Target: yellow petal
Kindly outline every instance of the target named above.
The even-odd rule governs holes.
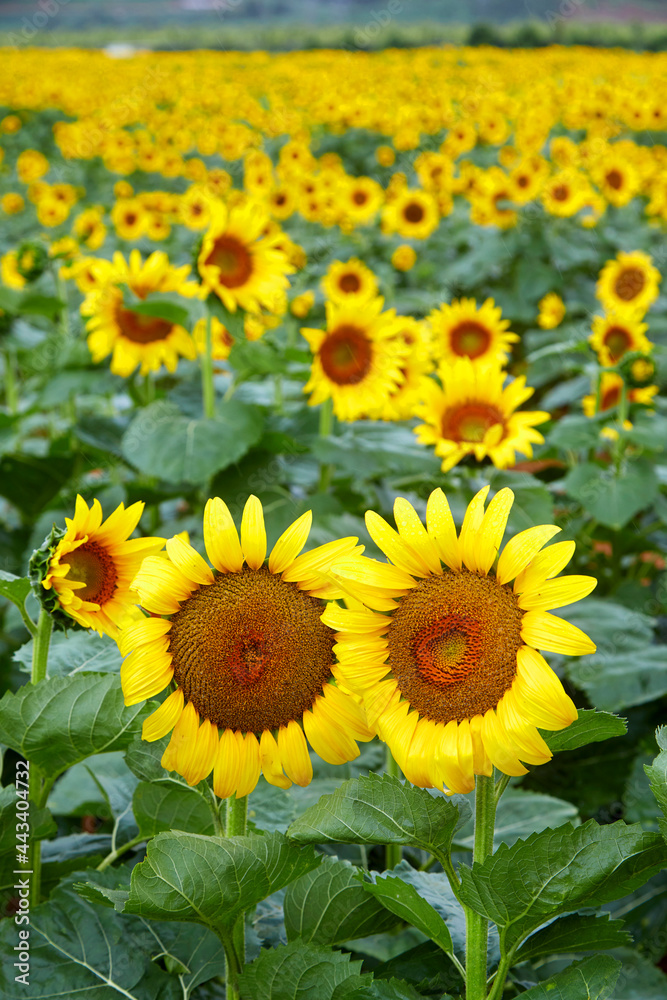
[[[246,563],[252,569],[257,570],[263,565],[266,555],[267,543],[262,504],[256,496],[250,495],[246,503],[244,509],[241,528],[241,544]]]
[[[432,774],[432,766],[433,744],[436,732],[436,722],[426,718],[420,718],[415,729],[407,755],[404,761],[404,775],[410,782],[418,787],[424,788],[433,787]]]
[[[518,598],[518,606],[524,610],[546,610],[563,607],[582,599],[590,594],[597,584],[595,577],[572,575],[542,582],[533,588],[526,588]]]
[[[400,701],[400,692],[396,680],[392,678],[387,680],[381,680],[370,690],[364,693],[364,708],[367,721],[370,727],[376,728],[380,716],[394,708]]]
[[[378,635],[387,630],[391,623],[391,618],[365,610],[347,610],[332,602],[328,604],[321,617],[321,621],[337,632],[343,634],[348,632],[356,634]]]
[[[487,753],[494,766],[507,775],[518,776],[527,773],[527,769],[522,765],[516,756],[492,707],[484,714],[482,729],[482,735]]]
[[[336,578],[360,584],[367,587],[378,588],[382,596],[390,596],[396,593],[400,595],[406,590],[416,586],[414,578],[403,570],[395,566],[379,562],[363,556],[352,559],[343,559],[335,563],[333,570]]]
[[[322,574],[327,572],[335,561],[350,555],[355,549],[359,540],[355,537],[347,537],[323,544],[308,552],[298,556],[283,574],[283,579],[288,582],[299,582],[308,577],[318,577]]]
[[[529,563],[544,545],[562,529],[552,525],[542,525],[527,529],[510,539],[500,555],[495,575],[501,584],[506,584],[515,578]]]
[[[436,543],[442,561],[453,570],[458,571],[461,567],[461,554],[456,529],[448,502],[442,490],[438,488],[430,494],[427,504],[426,515],[427,531]]]
[[[184,777],[184,771],[188,769],[193,748],[199,726],[199,719],[198,714],[192,703],[188,702],[185,706],[174,728],[170,741],[163,754],[161,762],[165,769],[175,771]]]
[[[596,646],[582,630],[568,622],[544,611],[528,611],[523,615],[521,633],[521,637],[526,644],[537,649],[568,655],[579,655],[590,654],[596,652]]]
[[[187,771],[183,775],[192,787],[206,778],[213,769],[219,743],[218,729],[206,718],[197,731]]]
[[[294,561],[301,551],[306,542],[312,526],[312,511],[307,511],[283,532],[276,543],[269,557],[268,565],[270,572],[277,575],[283,573]]]
[[[446,724],[439,733],[439,740],[436,744],[435,751],[435,762],[444,784],[450,792],[465,794],[472,790],[475,784],[474,773],[470,771],[464,771],[459,761],[458,750],[458,723],[454,720]]]
[[[309,785],[313,775],[312,765],[305,736],[299,724],[291,719],[286,726],[281,726],[278,732],[278,746],[283,767],[287,775],[297,784],[303,787]]]
[[[167,539],[166,550],[170,560],[181,572],[184,576],[194,584],[207,585],[214,583],[213,573],[201,555],[190,545],[177,536]]]
[[[236,732],[235,736],[239,750],[239,773],[236,791],[236,797],[241,798],[251,793],[256,786],[259,779],[261,769],[259,749],[259,742],[253,732],[248,732],[244,738],[240,732]]]
[[[555,731],[566,727],[578,718],[578,712],[571,699],[565,692],[559,678],[539,653],[528,647],[521,647],[517,653],[517,675],[510,689],[512,695],[522,716],[530,723],[543,729]]]
[[[487,485],[477,492],[467,507],[459,537],[459,544],[463,563],[471,570],[476,571],[475,546],[475,541],[484,516],[484,502],[489,491],[490,487]]]
[[[176,613],[180,608],[180,604],[187,599],[196,588],[172,563],[159,556],[148,556],[143,562],[140,570],[132,584],[132,588],[138,595],[142,605],[146,610],[159,615]]]
[[[517,710],[516,701],[509,689],[498,704],[496,711],[501,725],[507,734],[520,760],[533,765],[541,765],[551,760],[552,754],[547,745],[534,726],[527,722]]]
[[[377,721],[378,734],[389,746],[394,758],[402,769],[405,758],[419,720],[419,712],[410,710],[410,704],[406,701],[399,701],[396,705],[387,709]]]
[[[520,593],[527,589],[537,586],[545,580],[556,576],[570,562],[575,550],[575,541],[563,541],[555,543],[538,553],[523,571],[516,577],[513,588],[515,593]]]
[[[121,629],[118,640],[118,645],[121,655],[125,656],[134,649],[164,637],[170,630],[172,624],[169,620],[156,617],[144,617],[139,621]]]
[[[515,496],[510,488],[502,488],[493,498],[490,502],[479,527],[471,542],[471,557],[474,564],[470,568],[477,572],[486,575],[494,564],[504,535],[509,515]]]
[[[235,791],[238,783],[239,776],[240,758],[239,745],[233,730],[225,729],[221,734],[214,764],[213,786],[215,794],[221,798],[227,798]]]
[[[381,517],[373,511],[369,510],[364,517],[368,531],[372,539],[394,565],[408,574],[415,576],[424,576],[428,571],[428,567],[410,548],[401,538],[399,534]]]
[[[323,760],[332,765],[339,765],[354,759],[359,756],[359,749],[352,737],[334,724],[324,707],[322,698],[316,698],[311,710],[305,711],[303,715],[303,723],[306,736],[316,754]]]
[[[165,700],[159,708],[144,720],[142,728],[142,739],[149,742],[157,740],[166,735],[175,725],[183,710],[184,702],[184,696],[181,688],[177,688]]]
[[[354,740],[369,741],[375,735],[373,730],[368,727],[364,711],[358,703],[349,695],[344,693],[335,684],[325,684],[323,691],[321,708],[331,720],[333,724],[338,726],[343,732],[347,732]]]
[[[441,561],[436,543],[428,533],[412,505],[405,498],[397,497],[394,503],[394,516],[401,539],[418,555],[425,567],[427,572],[434,574],[442,573]]]
[[[271,784],[285,789],[291,787],[292,782],[283,772],[277,743],[270,730],[264,730],[261,735],[259,749],[262,772],[266,780]]]
[[[493,772],[493,766],[485,750],[482,734],[483,726],[483,716],[479,714],[474,716],[469,720],[473,751],[473,763],[474,773],[487,776],[492,776]]]
[[[221,499],[216,497],[208,500],[205,507],[203,524],[205,546],[209,559],[215,568],[222,572],[240,572],[243,566],[243,553],[234,521],[227,506]]]

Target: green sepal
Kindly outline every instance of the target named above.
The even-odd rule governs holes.
[[[76,630],[85,630],[85,626],[79,623],[63,610],[55,588],[45,589],[42,584],[47,575],[52,558],[59,543],[66,533],[66,529],[58,526],[54,523],[50,532],[39,547],[32,553],[29,563],[29,575],[34,595],[52,619],[54,629],[59,631]]]

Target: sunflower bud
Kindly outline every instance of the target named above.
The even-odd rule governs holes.
[[[26,282],[31,283],[37,280],[43,273],[47,265],[48,259],[47,249],[41,244],[31,241],[26,241],[19,246],[16,252],[16,269],[21,276]]]
[[[628,352],[617,367],[629,388],[644,388],[654,382],[656,370],[655,363],[651,357],[640,352]]]
[[[54,523],[50,532],[39,547],[33,551],[29,563],[29,575],[33,591],[42,606],[51,617],[54,629],[64,631],[69,629],[83,630],[84,626],[76,621],[64,610],[59,598],[58,592],[55,588],[45,589],[44,581],[49,573],[51,561],[61,540],[66,535],[66,528],[58,527]]]

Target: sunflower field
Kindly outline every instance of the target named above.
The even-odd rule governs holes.
[[[126,59],[84,50],[4,49],[0,55],[0,745],[4,755],[0,793],[0,997],[111,1000],[661,1000],[667,998],[667,308],[667,55],[555,46],[534,51],[442,46],[378,51],[136,53]]]

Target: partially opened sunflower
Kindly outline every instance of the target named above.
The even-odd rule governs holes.
[[[312,513],[303,514],[281,535],[265,563],[267,543],[261,502],[251,495],[244,508],[240,538],[228,508],[220,498],[209,499],[204,512],[204,541],[212,567],[180,536],[166,542],[167,558],[146,558],[134,583],[142,605],[152,616],[125,630],[118,644],[125,658],[120,677],[128,706],[157,694],[172,683],[176,686],[161,705],[144,723],[142,738],[153,742],[174,730],[162,759],[163,767],[179,773],[192,785],[213,773],[213,786],[217,795],[242,797],[254,789],[261,771],[269,783],[285,788],[294,783],[307,786],[313,774],[307,742],[323,760],[336,765],[358,757],[357,740],[372,739],[359,704],[333,681],[335,632],[320,620],[327,600],[342,593],[327,577],[332,562],[342,557],[355,559],[363,549],[354,537],[333,541],[300,555],[310,530]]]
[[[539,650],[575,656],[596,651],[593,643],[580,629],[548,612],[586,597],[597,583],[593,577],[575,575],[554,579],[572,557],[576,543],[566,541],[543,547],[561,529],[550,524],[529,528],[510,539],[495,563],[513,500],[512,490],[500,489],[484,511],[488,485],[469,504],[458,536],[445,494],[439,488],[429,496],[425,528],[411,504],[398,497],[394,509],[398,532],[371,510],[366,514],[369,534],[392,562],[386,565],[369,559],[339,560],[333,572],[348,596],[348,609],[331,603],[322,620],[337,631],[338,679],[362,696],[369,725],[377,728],[407,778],[416,785],[463,793],[473,790],[476,774],[491,775],[494,766],[509,776],[527,773],[524,765],[548,762],[552,754],[537,728],[558,731],[577,719],[577,710]]]

